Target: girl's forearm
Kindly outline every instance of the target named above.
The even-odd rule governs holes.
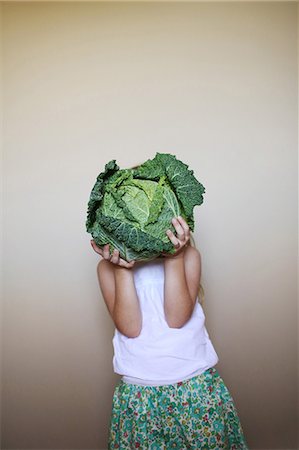
[[[134,280],[132,271],[126,268],[120,267],[115,267],[114,273],[115,277],[115,301],[113,311],[113,318],[115,325],[120,332],[128,337],[137,337],[141,331],[142,323],[142,318],[141,311],[137,294],[134,283]]]
[[[192,299],[190,295],[186,279],[184,261],[184,251],[182,253],[172,258],[165,258],[164,268],[165,272],[164,291],[164,309],[166,321],[171,328],[180,328],[190,319],[194,306]]]

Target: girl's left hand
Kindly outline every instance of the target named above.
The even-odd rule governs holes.
[[[162,252],[162,255],[169,257],[176,256],[177,254],[182,252],[189,243],[190,239],[190,229],[188,225],[184,219],[180,216],[172,218],[172,223],[176,231],[176,235],[169,229],[165,232],[173,244],[175,248],[175,253],[170,254]]]

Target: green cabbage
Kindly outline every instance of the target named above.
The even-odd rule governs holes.
[[[86,231],[91,234],[97,245],[101,247],[109,242],[111,252],[116,248],[120,253],[120,257],[127,261],[134,260],[148,260],[156,258],[163,252],[174,253],[174,247],[166,234],[167,229],[175,230],[171,222],[172,217],[180,215],[185,219],[192,231],[194,231],[194,221],[193,210],[196,205],[200,205],[203,201],[204,186],[193,176],[193,171],[188,169],[187,165],[180,161],[173,155],[165,153],[156,153],[155,157],[134,169],[120,169],[114,159],[107,163],[104,172],[100,173],[91,192],[87,210]]]

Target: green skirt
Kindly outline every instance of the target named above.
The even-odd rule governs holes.
[[[115,449],[166,450],[174,449],[181,450],[189,449],[198,450],[222,449],[233,450],[248,449],[236,408],[232,397],[216,369],[212,367],[201,374],[190,379],[170,385],[160,386],[142,386],[130,384],[120,381],[114,391],[109,433],[109,450]]]

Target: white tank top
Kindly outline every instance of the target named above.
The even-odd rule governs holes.
[[[205,326],[205,316],[201,305],[196,301],[192,315],[188,322],[181,328],[170,328],[166,321],[164,311],[164,262],[162,258],[144,263],[139,263],[133,268],[134,280],[142,314],[142,331],[136,338],[129,338],[121,333],[116,328],[112,343],[114,350],[113,364],[114,372],[121,375],[124,382],[143,385],[166,385],[185,380],[203,372],[216,364],[219,360]]]

